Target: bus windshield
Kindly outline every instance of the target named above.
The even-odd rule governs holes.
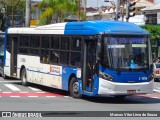
[[[4,44],[0,42],[0,56],[4,56]]]
[[[134,70],[142,70],[147,69],[149,68],[149,64],[148,55],[149,55],[148,50],[148,38],[145,36],[129,36],[123,35],[125,36],[119,35],[120,36],[116,35],[118,36],[113,36],[105,37],[104,40],[104,54],[103,61],[107,61],[110,68],[115,69],[123,70],[127,71]]]
[[[0,34],[0,57],[4,56],[4,36]]]

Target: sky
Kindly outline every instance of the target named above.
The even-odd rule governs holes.
[[[109,5],[109,3],[103,2],[106,0],[87,0],[87,7],[99,7]],[[159,3],[160,3],[160,0],[154,0],[156,4]],[[40,0],[31,0],[34,1],[42,1]],[[109,0],[112,1],[118,1],[116,0]]]
[[[96,7],[105,6],[109,4],[103,1],[105,0],[87,0],[87,7]],[[112,0],[110,1],[114,1],[116,0]]]
[[[98,7],[107,5],[109,4],[103,1],[105,0],[87,0],[87,7]],[[155,4],[156,4],[160,3],[160,0],[154,0]],[[117,1],[115,0],[109,0],[112,1]]]
[[[160,3],[160,0],[155,0],[155,3]]]

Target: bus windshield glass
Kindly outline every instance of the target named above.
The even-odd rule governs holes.
[[[118,35],[120,36],[116,35],[118,36],[114,36],[106,37],[104,39],[104,54],[103,61],[108,61],[108,65],[113,69],[126,70],[124,71],[137,70],[142,70],[147,69],[149,68],[149,64],[148,55],[149,55],[148,50],[148,37],[144,36],[129,36],[123,35],[125,36]],[[104,60],[107,59],[109,60]]]
[[[3,57],[4,55],[4,35],[0,34],[0,57]]]

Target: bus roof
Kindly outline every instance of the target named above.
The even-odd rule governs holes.
[[[77,22],[73,22],[59,23],[47,25],[37,27],[33,28],[9,28],[8,30],[8,34],[57,34],[74,35],[87,35],[104,34],[148,34],[148,32],[140,27],[132,23],[119,21],[106,21],[100,20],[102,21],[93,21]]]

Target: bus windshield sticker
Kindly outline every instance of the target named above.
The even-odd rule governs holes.
[[[108,48],[125,48],[125,45],[108,45]]]
[[[146,48],[147,47],[146,44],[132,44],[132,47],[137,47]]]

